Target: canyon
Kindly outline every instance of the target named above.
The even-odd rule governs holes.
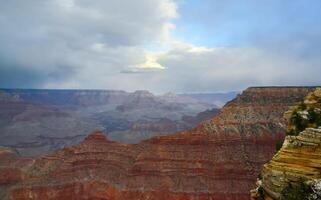
[[[187,96],[170,93],[162,95],[155,95],[147,91],[141,91],[129,92],[113,90],[43,90],[21,89],[0,89],[0,146],[5,146],[14,148],[21,154],[28,156],[35,156],[52,152],[65,146],[78,143],[84,139],[88,133],[97,128],[109,133],[109,138],[124,143],[136,143],[144,139],[157,135],[171,134],[180,131],[189,129],[194,127],[203,120],[212,118],[220,109],[213,104],[214,99],[220,100],[221,96],[217,99],[215,96],[208,101]]]
[[[286,121],[282,115],[291,106],[302,100],[315,87],[251,87],[244,91],[234,99],[226,104],[214,118],[204,121],[194,128],[189,130],[170,135],[155,136],[135,144],[125,144],[110,140],[102,131],[97,130],[90,134],[80,143],[34,159],[21,157],[11,149],[0,150],[0,156],[7,158],[1,160],[0,174],[4,174],[0,181],[0,190],[3,199],[58,199],[125,200],[136,199],[145,200],[149,199],[162,200],[205,200],[209,199],[222,200],[249,200],[249,190],[254,187],[256,179],[264,163],[270,160],[275,152],[275,143],[284,139],[286,130]]]

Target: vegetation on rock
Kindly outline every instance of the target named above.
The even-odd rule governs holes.
[[[284,114],[288,121],[287,136],[284,141],[280,141],[276,143],[276,148],[277,152],[271,161],[264,165],[257,183],[257,188],[251,191],[251,199],[260,200],[321,200],[321,173],[320,169],[321,163],[320,157],[321,153],[321,88],[317,88],[316,90],[308,94],[298,105],[292,107]]]
[[[290,183],[282,192],[282,200],[311,200],[310,197],[313,193],[312,187],[308,184],[306,182],[303,178],[300,178],[298,182],[294,183]]]
[[[275,145],[276,152],[280,150],[282,147],[284,140],[278,140]]]
[[[289,123],[287,133],[287,135],[292,135],[296,136],[301,132],[307,128],[309,127],[312,128],[316,128],[321,126],[321,88],[317,88],[314,92],[311,93],[307,96],[304,99],[299,105],[292,107],[289,111],[285,113],[285,117],[287,118]]]
[[[282,199],[280,200],[320,200],[321,198],[321,182],[319,181],[308,181],[305,179],[301,177],[296,183],[290,183],[282,192]]]

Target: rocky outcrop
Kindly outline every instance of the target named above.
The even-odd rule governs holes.
[[[225,106],[216,117],[201,124],[192,130],[166,136],[157,136],[136,144],[122,144],[106,139],[102,133],[96,132],[87,137],[84,141],[77,145],[65,148],[53,154],[36,159],[33,165],[24,171],[24,178],[8,192],[8,199],[103,199],[122,200],[139,199],[143,200],[152,199],[159,200],[176,199],[192,200],[196,199],[237,200],[248,200],[250,189],[253,185],[262,165],[272,158],[275,150],[275,142],[284,138],[286,128],[283,114],[289,107],[302,99],[313,88],[279,87],[268,88],[249,88],[236,98]]]
[[[320,194],[317,194],[313,184],[317,183],[321,185],[321,127],[319,127],[321,124],[321,89],[317,88],[316,90],[310,93],[296,105],[291,107],[285,114],[285,116],[289,122],[287,130],[288,135],[285,139],[282,147],[268,163],[264,165],[260,178],[257,182],[257,188],[251,192],[252,194],[252,199],[265,200],[291,200],[298,199],[303,200],[307,199],[311,200],[316,199],[321,199],[321,187],[319,189]]]
[[[284,144],[281,150],[274,156],[272,160],[265,165],[262,171],[262,186],[264,190],[265,196],[274,199],[278,199],[282,198],[282,193],[289,184],[298,182],[302,178],[306,180],[316,180],[321,179],[321,129],[308,128],[297,136],[290,136],[286,137]]]

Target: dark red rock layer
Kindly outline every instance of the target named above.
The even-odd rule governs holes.
[[[16,151],[10,148],[6,148],[0,147],[0,199],[6,199],[9,189],[10,188],[22,182],[24,174],[24,170],[25,168],[29,168],[33,162],[33,160],[32,159],[24,158],[19,157],[19,156]]]
[[[249,191],[254,185],[258,173],[262,165],[273,156],[275,142],[283,138],[285,130],[285,122],[282,117],[284,112],[289,106],[302,99],[311,89],[307,88],[250,88],[225,106],[219,114],[211,120],[203,123],[194,129],[173,135],[155,137],[135,145],[126,145],[111,141],[105,138],[102,133],[96,132],[90,135],[80,144],[63,149],[53,154],[39,158],[24,172],[22,181],[9,191],[9,199],[102,199],[115,200],[146,199],[165,200],[171,199],[192,200],[196,199],[235,200],[249,200]]]

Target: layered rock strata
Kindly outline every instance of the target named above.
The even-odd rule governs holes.
[[[222,200],[249,200],[249,189],[254,187],[254,183],[262,165],[270,159],[274,153],[276,141],[283,139],[286,128],[283,114],[289,107],[302,99],[313,88],[293,87],[272,87],[268,88],[249,88],[223,108],[219,114],[211,120],[204,122],[192,130],[166,136],[157,136],[137,144],[125,145],[106,139],[102,133],[96,132],[87,137],[84,141],[77,145],[65,148],[53,154],[36,159],[33,165],[24,171],[23,179],[7,192],[7,199],[104,199],[121,200],[126,199],[185,200],[205,200],[209,199]]]
[[[267,163],[263,168],[261,174],[262,178],[260,187],[264,190],[262,197],[264,199],[272,199],[277,200],[286,198],[282,196],[282,192],[291,184],[295,184],[301,180],[321,180],[321,129],[308,128],[299,134],[299,136],[287,136],[283,145],[280,151],[274,156],[272,160]],[[256,193],[253,197],[258,195]]]
[[[117,141],[127,143],[137,143],[144,139],[149,138],[157,134],[171,134],[180,131],[187,130],[196,126],[199,121],[203,119],[204,115],[196,115],[199,113],[216,106],[211,103],[207,103],[190,97],[172,94],[162,95],[155,95],[147,91],[138,91],[131,93],[122,91],[100,90],[43,90],[15,89],[0,89],[0,146],[12,147],[25,156],[37,156],[46,154],[62,148],[69,145],[76,144],[83,140],[88,133],[96,128],[105,129],[110,134],[109,137]],[[182,118],[188,116],[192,121],[192,123],[188,123]],[[210,118],[214,116],[217,112],[208,112]],[[219,110],[214,108],[215,111]]]
[[[24,174],[24,170],[26,170],[30,168],[34,161],[33,159],[20,157],[17,152],[13,149],[4,147],[0,147],[0,199],[7,199],[8,189],[22,182]]]
[[[260,175],[261,179],[257,181],[257,188],[252,191],[252,198],[260,200],[298,199],[303,200],[307,199],[312,200],[317,199],[321,199],[321,188],[315,189],[313,184],[319,181],[321,187],[321,128],[321,122],[321,89],[319,88],[310,93],[295,106],[291,106],[289,110],[285,112],[285,116],[288,120],[287,137],[286,137],[282,147],[268,163],[264,165],[263,169]],[[319,190],[320,194],[314,193]]]

